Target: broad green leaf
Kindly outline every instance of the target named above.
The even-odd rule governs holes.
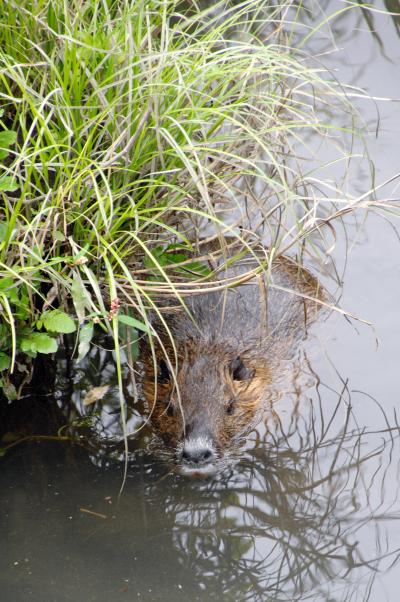
[[[7,369],[10,367],[11,359],[8,355],[2,352],[0,352],[0,371],[2,371]]]
[[[192,277],[205,276],[210,275],[212,271],[208,265],[199,261],[194,261],[184,266],[182,266],[181,270],[184,271],[189,272],[194,276]]]
[[[56,352],[58,348],[58,344],[55,338],[51,337],[51,336],[44,333],[32,333],[31,337],[30,337],[34,345],[35,350],[40,353],[47,354]]]
[[[19,341],[19,345],[22,352],[30,356],[31,357],[36,357],[37,349],[36,351],[36,346],[34,341],[31,337],[31,335],[30,334],[29,338],[20,338]]]
[[[153,257],[147,256],[144,259],[144,264],[146,268],[157,268],[157,266],[164,266],[171,262],[163,247],[157,247],[151,250],[152,256]]]
[[[10,146],[16,142],[17,136],[16,132],[9,130],[5,130],[0,132],[0,148],[5,149],[6,149]]]
[[[9,276],[2,278],[0,278],[0,290],[4,290],[9,288],[13,285],[14,281],[12,277],[7,277]]]
[[[167,254],[166,255],[167,259],[167,263],[180,263],[187,260],[188,258],[185,254],[181,253],[169,253]]]
[[[53,310],[46,311],[42,314],[40,320],[43,324],[43,326],[48,332],[61,333],[71,333],[75,331],[76,327],[73,319],[64,312],[57,309]]]
[[[147,333],[147,334],[151,334],[151,330],[150,327],[134,318],[130,316],[122,314],[118,314],[118,321],[129,326]]]
[[[0,178],[0,191],[12,192],[18,189],[20,187],[19,186],[14,177],[10,176],[3,176],[1,177]]]
[[[76,361],[79,362],[86,356],[90,348],[90,343],[92,339],[93,335],[94,328],[92,322],[87,322],[89,323],[83,325],[80,329],[79,333],[79,337],[78,356]]]
[[[18,304],[19,301],[18,290],[16,287],[11,287],[7,292],[7,297],[10,302],[10,303],[17,304]]]

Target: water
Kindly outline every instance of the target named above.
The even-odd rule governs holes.
[[[211,480],[190,480],[175,474],[163,459],[152,453],[147,430],[132,447],[125,488],[118,500],[123,474],[119,446],[109,455],[47,441],[20,446],[1,460],[1,512],[0,599],[5,602],[40,602],[134,600],[154,601],[209,600],[277,602],[298,600],[333,601],[397,601],[400,564],[399,430],[397,413],[400,379],[398,366],[400,286],[399,242],[392,228],[381,217],[370,215],[360,232],[349,226],[354,241],[346,252],[343,243],[337,246],[336,259],[340,265],[348,259],[340,306],[371,323],[375,329],[334,315],[315,331],[315,338],[303,350],[302,373],[293,375],[293,382],[268,423],[252,433],[239,463]],[[378,97],[400,98],[398,70],[400,43],[394,23],[389,16],[375,14],[376,37],[357,13],[347,13],[333,24],[339,50],[323,61],[337,70],[338,79],[361,87]],[[376,183],[386,181],[398,171],[399,103],[378,101],[380,125],[378,137],[369,136],[368,149],[376,167]],[[93,359],[93,373],[75,374],[74,395],[78,407],[89,384],[112,384],[104,405],[111,430],[114,374],[112,367],[99,355]],[[358,106],[366,123],[376,126],[377,106],[371,101],[359,101]],[[365,190],[367,178],[364,164],[360,164],[352,182],[353,190]],[[396,197],[396,180],[379,192],[384,196]],[[94,419],[90,427],[102,433],[103,424]],[[342,3],[330,2],[326,5],[332,13]],[[132,416],[129,428],[137,427],[141,419]],[[330,43],[321,36],[320,49]]]

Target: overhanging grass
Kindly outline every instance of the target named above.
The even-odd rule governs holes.
[[[343,211],[335,194],[330,197],[319,192],[320,180],[302,176],[296,157],[307,151],[310,133],[333,140],[337,148],[336,161],[347,161],[348,154],[339,137],[344,130],[322,120],[314,107],[339,102],[344,115],[353,115],[342,89],[323,72],[322,68],[289,46],[283,21],[292,2],[266,8],[264,0],[243,1],[229,7],[222,1],[205,10],[173,0],[110,0],[66,3],[62,0],[3,0],[0,9],[0,100],[2,129],[16,132],[17,138],[2,166],[1,176],[7,177],[15,190],[2,192],[0,211],[0,268],[2,309],[0,366],[9,397],[14,395],[6,374],[23,348],[28,355],[54,350],[55,331],[43,332],[40,349],[35,346],[43,312],[60,307],[74,313],[81,335],[80,358],[87,349],[88,327],[96,321],[116,337],[120,313],[128,314],[137,331],[152,332],[146,316],[149,307],[154,307],[156,294],[172,294],[181,298],[197,289],[213,287],[211,274],[191,256],[201,255],[200,237],[217,240],[220,255],[226,253],[227,235],[236,237],[243,249],[251,249],[262,239],[274,255],[284,252],[300,253],[310,235]]]

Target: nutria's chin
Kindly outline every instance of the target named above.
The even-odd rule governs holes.
[[[144,343],[145,371],[144,391],[154,428],[169,447],[174,449],[178,470],[183,474],[211,474],[217,470],[227,450],[250,429],[268,397],[271,384],[278,378],[283,365],[295,355],[298,342],[305,336],[308,326],[318,313],[319,304],[309,298],[322,298],[321,289],[315,278],[306,270],[297,266],[289,259],[281,258],[272,265],[271,275],[273,286],[260,278],[228,290],[191,297],[186,301],[189,312],[172,310],[164,314],[169,333],[155,315],[152,320],[162,342],[155,345],[155,357],[148,345]],[[249,263],[245,261],[228,269],[228,276],[237,275],[249,269]],[[170,334],[173,338],[177,357],[176,361]]]

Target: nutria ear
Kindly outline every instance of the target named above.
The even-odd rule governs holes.
[[[231,361],[230,369],[233,380],[242,381],[248,380],[252,378],[254,374],[254,370],[246,367],[240,357],[238,357]]]

